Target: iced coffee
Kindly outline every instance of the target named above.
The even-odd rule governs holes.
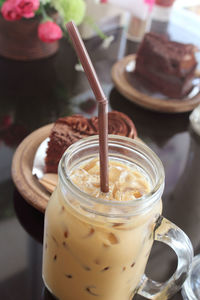
[[[135,149],[139,147],[138,151],[134,150],[130,139],[113,136],[113,140],[109,149],[109,193],[101,193],[100,188],[98,150],[98,139],[93,137],[75,144],[68,149],[61,161],[59,167],[59,183],[49,202],[45,215],[45,223],[43,261],[43,278],[46,286],[53,295],[60,300],[88,300],[92,299],[107,300],[130,300],[138,290],[141,285],[147,262],[155,235],[155,230],[158,226],[157,222],[162,210],[161,196],[163,189],[163,182],[164,176],[162,165],[155,158],[153,153],[151,159],[146,159],[149,150],[142,151],[144,146],[136,143]],[[130,144],[126,147],[121,147],[125,142]]]
[[[102,220],[103,216],[97,216],[91,217],[89,212],[83,208],[75,198],[70,198],[72,207],[67,203],[60,187],[58,187],[49,204],[46,214],[46,229],[44,243],[44,258],[43,273],[45,282],[52,292],[59,300],[87,300],[97,298],[103,300],[127,300],[131,298],[137,288],[144,271],[150,252],[153,240],[153,228],[156,220],[161,212],[161,205],[160,201],[146,214],[140,216],[130,217],[120,222],[113,220]],[[86,194],[96,198],[111,201],[125,202],[130,201],[140,201],[139,199],[150,192],[151,188],[150,184],[145,176],[135,168],[117,160],[109,160],[109,193],[104,194],[100,190],[99,160],[95,158],[73,169],[70,175],[70,179],[75,186]],[[94,203],[93,208],[102,214],[107,213],[112,213],[112,208],[104,206],[100,203]]]

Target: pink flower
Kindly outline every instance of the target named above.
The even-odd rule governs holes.
[[[40,39],[44,42],[50,43],[55,41],[61,38],[62,38],[62,31],[59,26],[55,23],[51,21],[47,21],[45,22],[40,24],[38,28],[38,35]]]
[[[17,7],[18,12],[19,10],[19,14],[25,18],[30,18],[34,17],[35,13],[35,11],[37,11],[40,5],[40,4],[39,0],[15,0]],[[6,0],[8,1],[10,0]]]
[[[39,0],[6,0],[3,4],[1,10],[3,16],[6,20],[13,21],[21,19],[22,17],[27,18],[29,18],[34,17],[35,13],[35,12],[39,7],[40,3]]]
[[[15,21],[21,19],[21,15],[18,10],[16,5],[16,1],[14,0],[8,0],[4,2],[1,9],[1,12],[4,18],[9,21]]]
[[[145,0],[145,4],[146,3],[149,5],[153,5],[155,1],[156,0]]]
[[[155,1],[156,0],[144,0],[144,1],[149,7],[150,12],[151,11],[154,5]]]

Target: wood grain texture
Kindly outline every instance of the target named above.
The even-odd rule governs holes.
[[[39,178],[39,182],[45,187],[45,189],[51,193],[53,193],[53,192],[55,189],[57,185],[58,181],[58,174],[50,173],[46,173],[40,180]]]
[[[154,98],[146,94],[142,93],[138,90],[132,86],[132,85],[128,80],[126,74],[126,66],[132,61],[136,59],[136,55],[129,55],[124,58],[113,65],[111,73],[113,81],[117,90],[124,96],[131,101],[143,107],[156,111],[161,112],[174,113],[178,113],[190,111],[194,109],[200,102],[200,93],[199,93],[191,99],[187,98],[183,99],[168,99],[166,100],[158,98]],[[200,76],[199,71],[197,71],[195,75],[198,77]]]
[[[12,163],[12,178],[18,190],[25,200],[31,205],[43,213],[45,211],[50,195],[50,193],[46,191],[46,189],[41,185],[36,177],[32,175],[32,170],[34,157],[37,149],[41,143],[45,139],[49,136],[53,124],[49,124],[35,131],[25,138],[22,142],[18,147],[14,155]]]

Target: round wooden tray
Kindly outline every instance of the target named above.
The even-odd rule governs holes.
[[[111,75],[112,75],[112,79],[118,91],[124,96],[131,101],[143,107],[153,110],[161,112],[175,113],[179,112],[185,112],[193,110],[200,102],[200,91],[194,97],[181,99],[174,99],[154,97],[154,94],[149,93],[143,93],[132,84],[128,77],[127,67],[130,63],[135,61],[136,55],[129,55],[124,58],[113,65]],[[200,77],[199,71],[197,72],[195,77]]]
[[[12,178],[19,192],[26,201],[31,205],[41,212],[45,212],[46,207],[50,197],[50,194],[34,175],[32,173],[34,157],[37,150],[40,145],[50,134],[53,124],[50,124],[45,126],[38,129],[25,138],[18,147],[15,153],[13,158],[11,172],[12,170]],[[143,142],[138,136],[136,139]]]
[[[45,211],[50,195],[42,185],[41,185],[36,177],[32,175],[32,170],[34,157],[37,149],[44,139],[46,139],[50,134],[51,129],[54,124],[50,124],[40,128],[32,133],[24,139],[17,149],[14,155],[12,163],[12,177],[15,184],[18,190],[25,200],[34,207],[43,213]]]

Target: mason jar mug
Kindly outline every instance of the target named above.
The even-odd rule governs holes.
[[[93,136],[79,141],[70,146],[64,154],[60,162],[58,172],[59,181],[57,187],[52,195],[47,207],[45,214],[44,245],[43,252],[43,280],[48,290],[59,300],[90,300],[94,299],[105,300],[130,300],[137,293],[149,299],[167,299],[179,290],[187,275],[193,256],[193,250],[189,239],[182,230],[162,216],[162,202],[161,198],[164,187],[164,170],[161,162],[152,150],[142,143],[132,139],[111,134],[108,141],[109,147],[109,160],[120,162],[138,170],[150,184],[152,190],[147,194],[135,200],[121,201],[111,201],[93,197],[80,190],[72,181],[70,177],[72,170],[99,155],[99,145],[98,136]],[[154,240],[166,243],[175,251],[178,258],[177,270],[166,283],[158,283],[148,278],[145,274],[145,269]]]

